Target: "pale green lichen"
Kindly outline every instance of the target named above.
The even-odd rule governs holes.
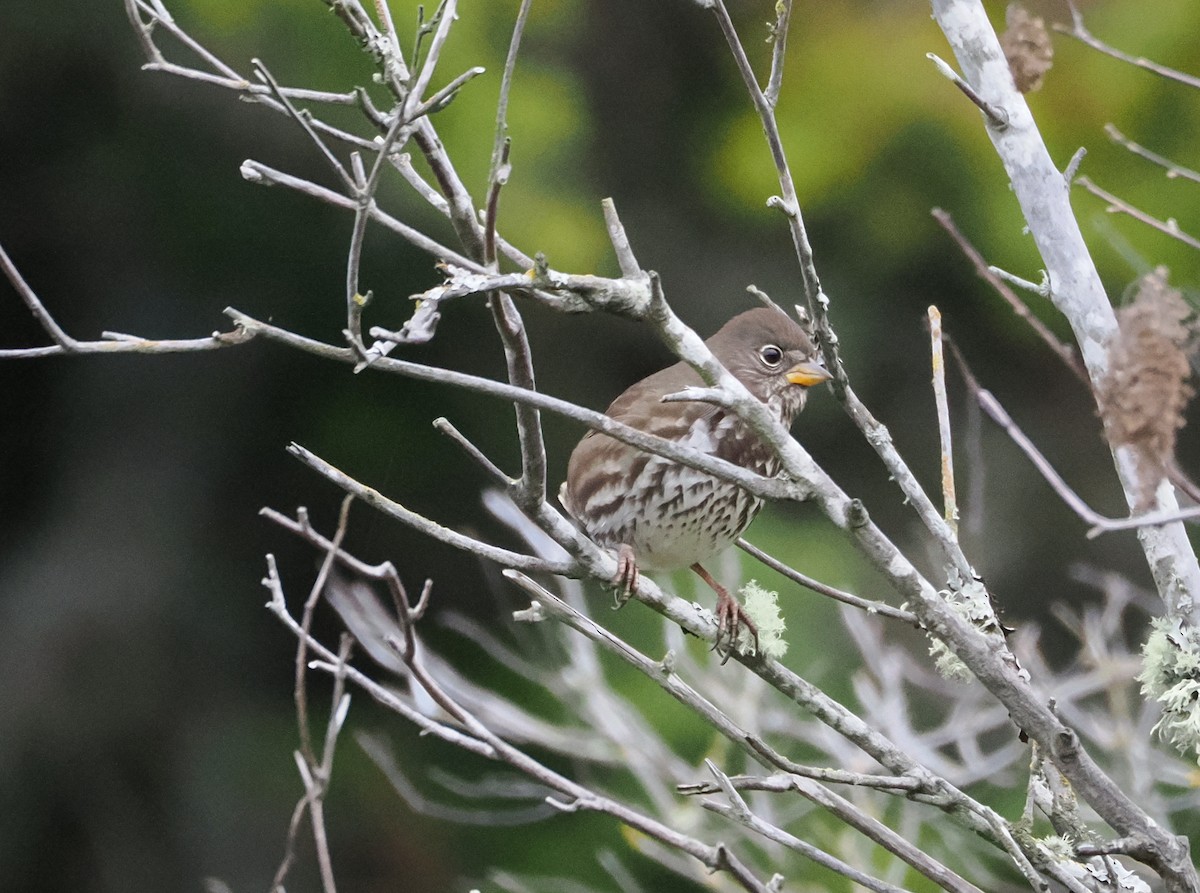
[[[778,605],[778,592],[766,590],[754,580],[750,580],[740,590],[742,608],[758,630],[758,643],[760,654],[780,660],[788,651],[788,643],[783,637],[786,627]],[[743,629],[739,641],[739,647],[744,651],[753,651],[753,637],[748,630]]]
[[[1143,669],[1137,678],[1142,684],[1142,693],[1158,700],[1163,712],[1154,730],[1182,753],[1192,753],[1200,761],[1200,634],[1177,619],[1163,617],[1152,620],[1152,630],[1143,648]]]
[[[1070,838],[1057,835],[1050,835],[1042,838],[1035,838],[1034,842],[1041,845],[1057,862],[1072,862],[1077,861],[1074,843]]]
[[[951,609],[984,633],[999,634],[999,628],[985,587],[979,580],[972,580],[963,584],[942,590],[939,594]],[[929,653],[934,658],[936,671],[944,678],[950,681],[965,683],[972,680],[973,675],[967,666],[939,639],[932,639]]]

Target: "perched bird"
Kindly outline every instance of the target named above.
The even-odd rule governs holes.
[[[718,650],[724,642],[726,659],[733,650],[742,623],[757,638],[757,630],[731,594],[712,579],[700,563],[727,549],[745,530],[760,510],[763,501],[734,484],[623,443],[593,430],[585,435],[570,457],[567,478],[558,495],[565,509],[596,544],[617,552],[618,572],[615,584],[627,594],[635,590],[639,571],[671,571],[689,567],[717,592]],[[664,397],[704,383],[692,368],[682,361],[633,384],[608,407],[608,416],[638,429],[724,459],[770,477],[779,470],[779,459],[737,415],[706,401],[663,402]],[[763,307],[738,314],[706,342],[713,355],[784,424],[789,426],[805,404],[807,388],[832,378],[818,362],[810,337],[781,310]]]

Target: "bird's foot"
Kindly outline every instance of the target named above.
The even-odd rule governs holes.
[[[718,626],[716,638],[712,649],[722,656],[721,665],[726,664],[738,646],[740,635],[743,628],[748,631],[753,642],[753,654],[759,654],[759,643],[757,627],[747,614],[736,598],[729,594],[723,587],[719,587],[716,614]]]
[[[620,609],[637,590],[639,572],[632,547],[627,544],[621,544],[617,551],[617,571],[613,583],[616,588],[614,609]]]
[[[722,656],[722,665],[728,662],[733,653],[737,650],[741,632],[743,628],[748,631],[753,642],[753,654],[759,654],[759,641],[757,627],[734,596],[730,595],[727,589],[716,582],[700,564],[696,562],[691,567],[718,595],[716,607],[717,633],[712,649]]]

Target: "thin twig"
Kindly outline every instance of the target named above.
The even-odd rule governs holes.
[[[323,187],[311,181],[290,175],[253,160],[246,160],[241,167],[241,174],[247,181],[264,185],[281,185],[307,195],[325,203],[348,210],[357,211],[359,203],[353,198]],[[368,212],[371,218],[401,236],[415,246],[439,259],[470,269],[484,271],[480,265],[379,209],[377,205],[372,204]]]
[[[406,98],[406,113],[413,112],[430,83],[439,60],[441,52],[448,38],[450,29],[457,19],[457,0],[442,0],[438,9],[436,19],[437,23],[426,56]],[[414,50],[413,66],[417,65],[416,55],[418,51]]]
[[[347,338],[352,347],[364,355],[367,349],[362,341],[361,316],[365,301],[360,288],[360,277],[361,259],[367,225],[387,158],[396,145],[402,145],[409,133],[408,122],[397,108],[387,134],[380,143],[369,175],[364,179],[362,175],[360,156],[353,156],[356,163],[353,179],[354,187],[353,192],[356,202],[355,217],[347,260],[346,295],[347,317]]]
[[[1125,136],[1115,125],[1108,123],[1104,128],[1106,133],[1111,139],[1131,152],[1164,168],[1167,177],[1171,179],[1181,178],[1200,183],[1200,173],[1175,162],[1146,148]]]
[[[1091,526],[1086,535],[1090,539],[1104,533],[1158,525],[1200,517],[1200,505],[1177,510],[1157,511],[1125,518],[1110,518],[1099,514],[1074,492],[1052,465],[1023,432],[990,391],[982,388],[971,372],[956,344],[951,341],[951,350],[972,396],[987,415],[1004,430],[1060,498],[1074,513]]]
[[[1075,348],[1059,339],[1016,293],[1003,282],[999,274],[989,266],[983,256],[958,228],[950,214],[938,207],[931,212],[934,218],[946,231],[975,268],[977,274],[988,283],[1072,371],[1083,383],[1091,383]],[[1048,298],[1048,288],[1043,290],[1029,285]]]
[[[492,477],[495,482],[507,490],[514,482],[474,444],[444,417],[438,417],[432,424],[435,429],[448,436],[453,440]]]
[[[780,778],[787,787],[826,810],[888,851],[945,890],[955,893],[983,893],[978,888],[854,804],[815,781],[797,776]],[[756,817],[748,809],[738,809],[735,801],[734,809],[720,812],[752,827],[761,833],[767,831],[766,823]],[[709,770],[720,783],[730,781],[711,760],[706,760]],[[732,798],[736,796],[736,787],[730,783],[724,788]],[[744,808],[745,802],[736,797]],[[783,842],[782,838],[768,835]]]
[[[1089,177],[1078,177],[1075,182],[1082,186],[1094,195],[1105,201],[1108,205],[1106,209],[1109,213],[1123,213],[1195,249],[1200,251],[1200,239],[1182,231],[1173,217],[1164,221],[1154,217],[1098,186]]]
[[[933,62],[939,73],[948,79],[981,110],[991,126],[999,130],[1005,130],[1009,125],[1008,115],[1003,110],[986,101],[971,84],[964,79],[947,63],[934,53],[927,53],[926,57]]]
[[[802,573],[755,546],[744,538],[740,538],[735,542],[739,548],[776,572],[812,591],[872,614],[889,617],[919,628],[921,624],[916,615],[911,612],[882,602],[869,600],[831,586]]]
[[[497,106],[494,139],[489,174],[489,187],[484,223],[483,262],[490,270],[497,270],[496,231],[500,195],[511,171],[509,160],[511,141],[508,135],[507,112],[521,42],[532,0],[522,0],[514,26],[502,75]],[[513,496],[519,505],[542,504],[546,493],[547,462],[540,416],[535,408],[519,403],[514,406],[522,460],[522,474]],[[536,385],[531,350],[522,318],[510,296],[498,290],[490,295],[489,303],[505,352],[509,383],[527,390],[536,390]]]
[[[351,698],[345,692],[345,667],[351,648],[352,638],[344,634],[341,638],[337,661],[335,665],[331,715],[327,725],[321,764],[316,768],[319,774],[318,788],[310,803],[309,808],[316,855],[324,893],[337,893],[325,820],[324,803],[331,777],[336,744],[345,721]]]
[[[730,776],[729,781],[736,789],[778,793],[794,791],[789,775],[795,775],[803,778],[870,788],[885,791],[920,791],[920,784],[911,778],[877,775],[830,768],[802,767],[802,772],[791,771],[786,775],[761,776],[751,775]],[[721,788],[713,782],[697,782],[676,785],[679,793],[686,795],[710,794],[719,792]]]
[[[536,391],[527,391],[509,384],[445,369],[383,357],[370,367],[375,370],[466,389],[511,402],[524,402],[538,409],[552,412],[571,419],[639,449],[665,457],[737,484],[747,491],[764,498],[803,501],[811,494],[801,481],[764,477],[735,464],[618,422],[603,414]],[[228,307],[225,314],[247,329],[266,338],[324,358],[352,364],[356,360],[350,350],[307,338],[248,316]]]
[[[773,106],[759,85],[745,50],[723,0],[712,0],[706,4],[715,15],[745,87],[759,117],[777,175],[782,195],[768,199],[768,205],[779,209],[787,220],[801,274],[807,304],[814,321],[826,366],[834,375],[835,389],[845,386],[846,378],[837,349],[837,337],[829,323],[828,314],[829,299],[822,289],[815,265],[813,251],[807,232]],[[778,24],[787,29],[791,15],[779,17]],[[774,40],[786,42],[786,33],[777,33]]]
[[[312,769],[317,766],[317,759],[312,746],[307,699],[307,638],[311,628],[316,605],[321,596],[336,556],[347,533],[349,512],[354,496],[348,495],[343,499],[339,512],[336,530],[323,559],[317,576],[303,607],[301,626],[306,636],[298,638],[295,662],[294,691],[301,752]],[[307,512],[302,520],[307,524]]]
[[[746,809],[707,800],[700,803],[707,810],[738,822],[768,840],[782,845],[805,857],[814,863],[846,878],[858,886],[876,893],[908,893],[905,889],[886,882],[854,867],[814,845],[767,822]]]
[[[1055,30],[1068,35],[1107,55],[1165,78],[1200,90],[1200,78],[1166,67],[1140,56],[1131,55],[1117,49],[1095,37],[1085,26],[1082,15],[1073,3],[1069,3],[1073,20],[1071,27],[1060,23],[1054,23]]]
[[[776,5],[777,18],[772,31],[773,48],[771,68],[764,96],[770,108],[774,109],[777,105],[782,85],[783,70],[786,59],[787,40],[793,3],[792,0],[783,0]]]
[[[240,326],[229,332],[215,332],[207,338],[156,340],[123,334],[105,332],[101,341],[77,341],[63,330],[22,275],[1,244],[0,246],[0,268],[37,321],[55,343],[51,346],[0,349],[0,359],[28,359],[52,356],[112,353],[127,353],[150,354],[192,352],[223,348],[243,344],[255,336]]]
[[[62,350],[72,352],[77,349],[77,342],[60,327],[22,276],[2,245],[0,245],[0,267],[6,276],[35,318],[51,338]]]
[[[1081,146],[1073,154],[1063,171],[1063,179],[1066,184],[1070,185],[1075,178],[1081,165],[1087,154],[1086,147]]]
[[[334,172],[338,175],[347,191],[354,192],[356,185],[353,178],[342,163],[333,153],[313,127],[311,115],[296,108],[291,101],[281,90],[277,82],[261,60],[255,58],[250,61],[256,74],[267,86],[275,98],[306,133]]]
[[[623,277],[627,278],[640,279],[644,278],[645,274],[636,258],[626,231],[621,221],[612,198],[607,197],[601,200],[603,214],[610,241],[612,245]]]
[[[307,466],[352,495],[379,511],[430,537],[504,566],[534,571],[570,575],[578,574],[578,569],[573,562],[545,560],[499,548],[444,527],[406,508],[356,480],[297,444],[292,443],[288,448],[289,452]]]
[[[956,498],[949,407],[945,379],[945,368],[942,341],[941,314],[935,305],[930,305],[927,312],[930,327],[932,379],[938,423],[939,438],[941,447],[941,472],[944,512],[945,519],[952,532],[957,536],[958,526],[958,510]]]
[[[889,433],[852,391],[838,351],[838,340],[828,317],[829,299],[822,289],[786,155],[774,112],[759,86],[723,0],[712,0],[706,4],[714,13],[763,127],[781,189],[781,197],[773,197],[767,203],[785,213],[800,268],[806,299],[826,366],[834,375],[832,386],[851,418],[864,434],[952,565],[965,577],[973,577],[974,571],[944,520],[894,447]]]

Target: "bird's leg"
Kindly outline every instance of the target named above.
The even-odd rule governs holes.
[[[616,601],[614,608],[621,608],[637,590],[639,572],[632,547],[627,544],[621,544],[617,551],[617,572],[613,582],[616,587]]]
[[[759,652],[758,632],[756,626],[736,599],[707,572],[699,563],[691,564],[691,569],[718,594],[716,613],[718,627],[713,649],[722,654],[721,645],[725,643],[725,649],[722,655],[722,666],[728,661],[735,649],[740,631],[743,625],[748,629],[754,641],[754,654]]]

